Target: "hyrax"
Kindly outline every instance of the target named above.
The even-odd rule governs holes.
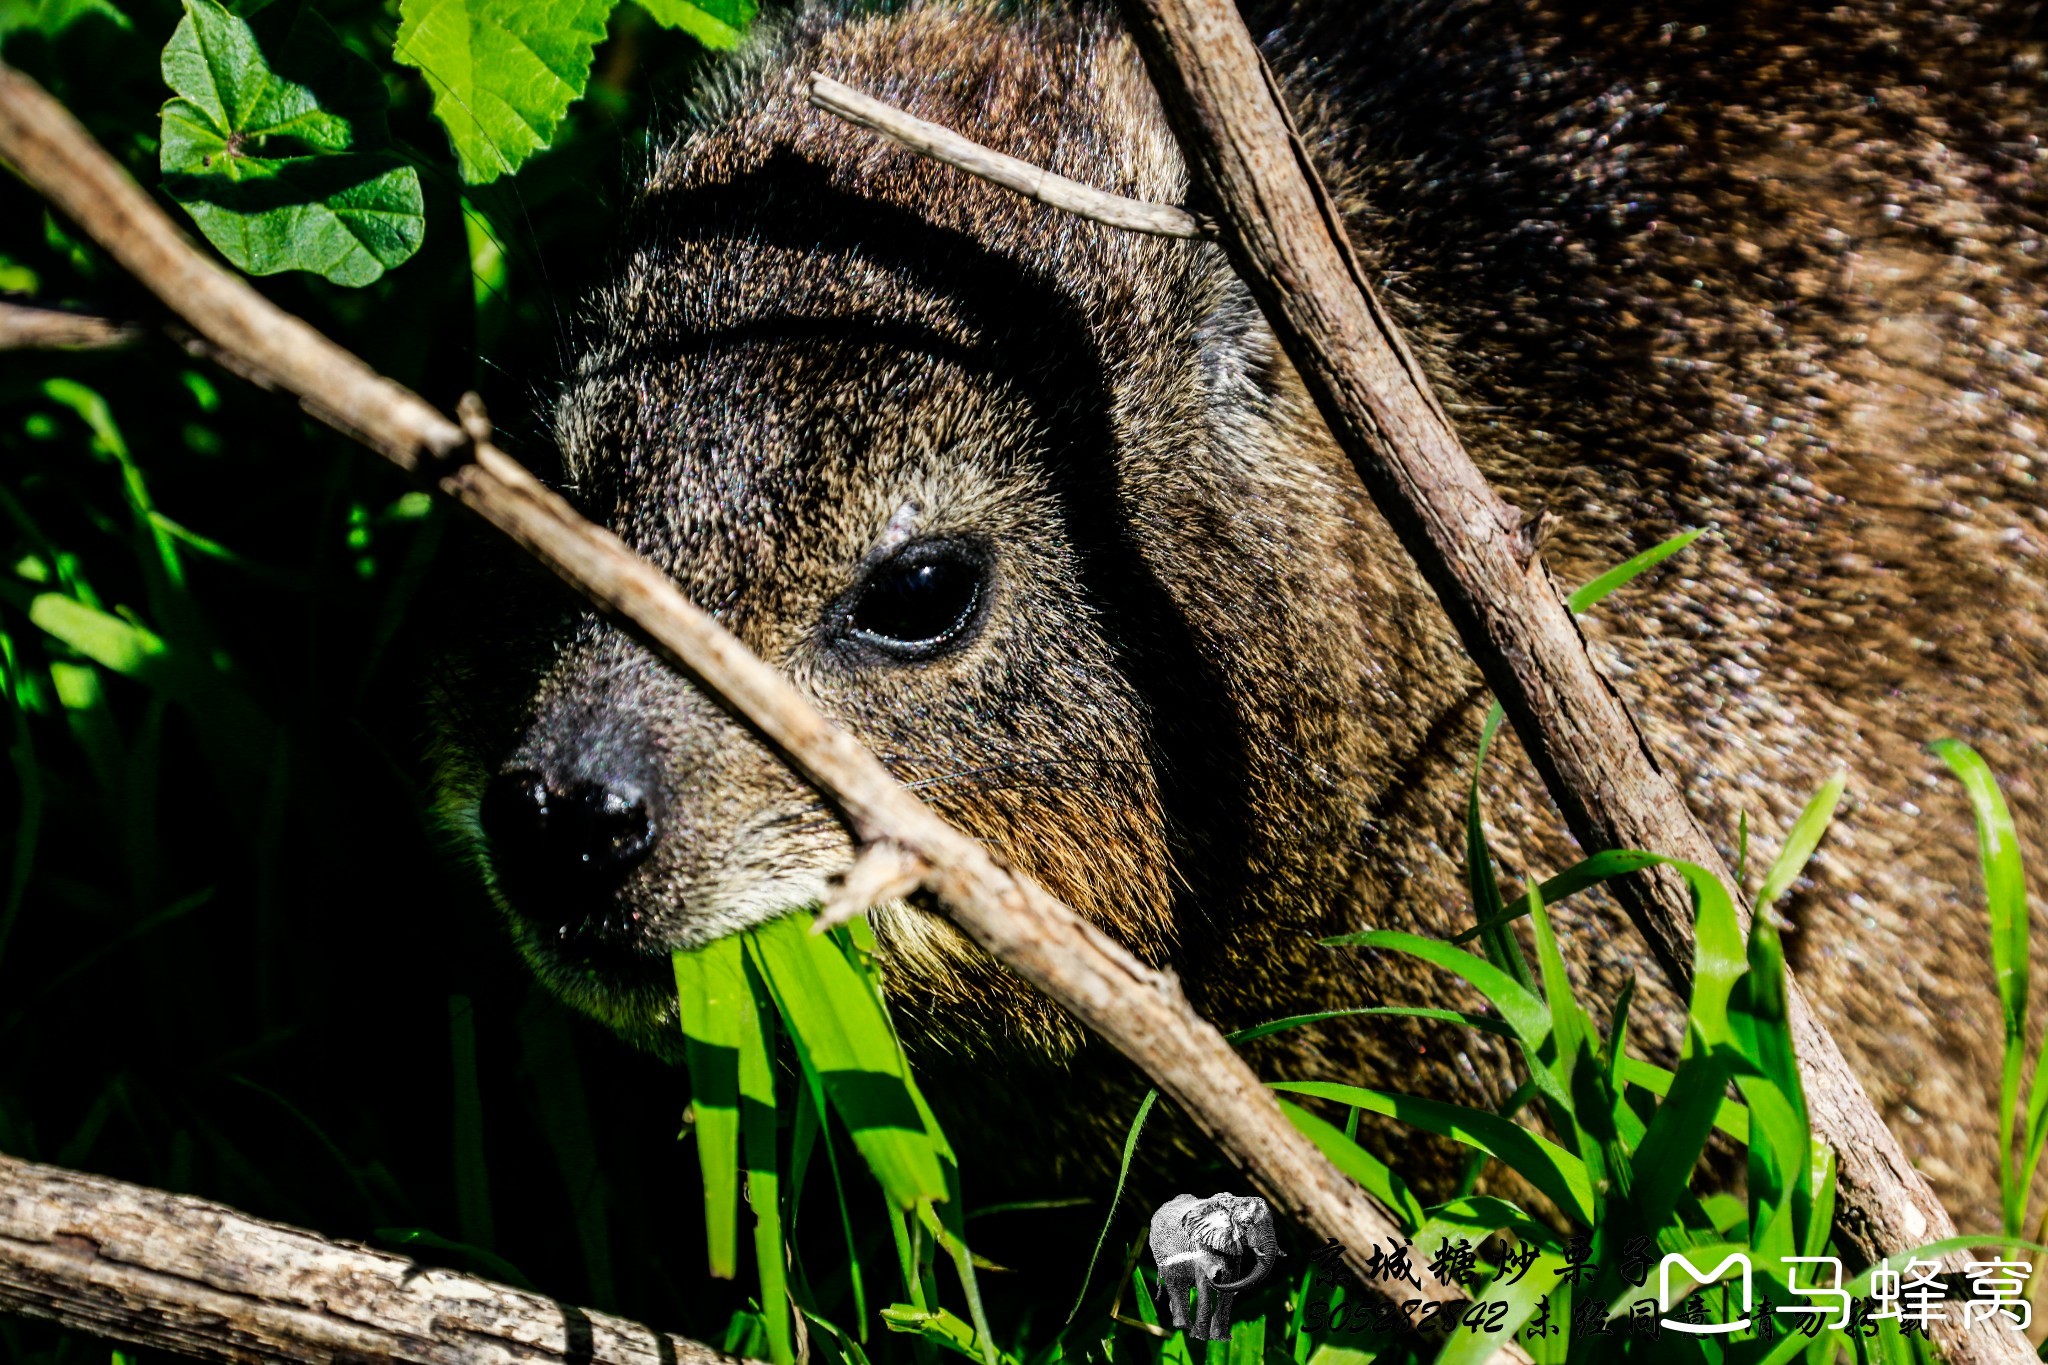
[[[653,158],[617,280],[594,299],[554,415],[565,493],[654,561],[932,803],[1184,984],[1198,1008],[1226,1028],[1332,1005],[1440,998],[1443,984],[1394,958],[1316,946],[1319,936],[1367,925],[1449,935],[1470,922],[1459,860],[1462,792],[1488,696],[1216,246],[1133,236],[1022,201],[806,108],[803,79],[816,69],[1074,179],[1153,201],[1187,198],[1185,170],[1133,47],[1100,8],[932,3],[856,16],[810,7],[762,31],[690,127]],[[1854,795],[1789,911],[1791,960],[1878,1105],[1966,1227],[1993,1226],[1997,1016],[1966,806],[1923,744],[1957,734],[1987,754],[2031,838],[2048,826],[2038,779],[2048,738],[2048,628],[2038,610],[2048,513],[2034,467],[2048,399],[2041,52],[2027,7],[1965,2],[1718,8],[1335,0],[1250,13],[1379,282],[1481,465],[1514,504],[1558,517],[1547,561],[1575,583],[1690,525],[1713,534],[1586,622],[1594,650],[1705,826],[1731,848],[1743,811],[1768,855],[1807,795],[1843,767]],[[442,691],[444,806],[475,845],[526,955],[564,997],[652,1047],[675,1048],[668,955],[816,900],[852,848],[843,823],[725,710],[613,627],[524,591],[470,629]],[[1135,1095],[1129,1070],[927,912],[897,905],[875,915],[904,1028],[959,1138],[1028,1154],[1032,1189],[1099,1170]],[[1376,1020],[1368,1027],[1286,1035],[1256,1059],[1267,1076],[1315,1074],[1492,1103],[1509,1083],[1504,1060],[1458,1030]],[[1576,855],[1512,750],[1495,763],[1489,810],[1512,874],[1553,872]],[[1645,965],[1638,937],[1611,907],[1590,898],[1559,910],[1575,968],[1601,1003]],[[1652,1037],[1674,1007],[1645,970],[1637,1015]]]

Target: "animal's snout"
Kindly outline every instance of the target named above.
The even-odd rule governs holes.
[[[650,856],[660,832],[642,783],[625,778],[557,777],[532,767],[514,767],[492,779],[482,797],[480,816],[507,898],[534,926],[564,938],[588,936],[616,939],[632,931],[631,917],[617,912],[615,892],[630,873]]]

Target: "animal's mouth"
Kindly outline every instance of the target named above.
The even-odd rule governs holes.
[[[672,989],[673,979],[670,954],[653,944],[633,945],[614,941],[577,939],[544,946],[541,950],[551,959],[551,969],[558,974],[574,975],[596,988],[608,988],[627,993],[649,989]]]
[[[636,1044],[666,1054],[679,1048],[678,1015],[672,960],[668,948],[651,934],[630,939],[554,933],[539,929],[515,915],[511,916],[519,949],[542,982],[570,1005],[597,1019]]]

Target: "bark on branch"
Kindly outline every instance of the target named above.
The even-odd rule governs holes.
[[[1377,299],[1354,253],[1341,215],[1322,183],[1233,0],[1119,0],[1198,184],[1219,210],[1220,239],[1378,506],[1424,574],[1508,715],[1580,845],[1589,851],[1642,848],[1699,863],[1735,887],[1715,849],[1659,767],[1621,699],[1596,668],[1554,582],[1519,534],[1521,517],[1493,492],[1460,443],[1419,365]],[[1871,1261],[1954,1234],[1953,1224],[1874,1108],[1795,982],[1790,983],[1791,1022],[1815,1130],[1840,1159],[1838,1235]],[[1664,870],[1636,875],[1621,887],[1625,904],[1674,984],[1689,977],[1693,911],[1682,879]],[[2014,1333],[1969,1331],[1944,1323],[1942,1345],[1954,1362],[2021,1361],[2032,1357]]]
[[[659,653],[729,705],[842,812],[859,844],[891,843],[930,866],[923,880],[964,933],[1136,1063],[1247,1175],[1259,1192],[1318,1236],[1341,1242],[1365,1284],[1372,1246],[1398,1235],[1392,1218],[1290,1125],[1265,1087],[1216,1029],[1194,1011],[1171,975],[1154,970],[911,795],[870,752],[611,533],[588,522],[511,458],[407,390],[385,378],[202,254],[58,103],[27,77],[0,63],[0,155],[234,365],[298,396],[311,413],[381,453],[513,540],[601,611],[628,624]],[[1422,1295],[1455,1298],[1432,1281]],[[1506,1358],[1528,1359],[1511,1345]]]
[[[740,1365],[740,1360],[693,1341],[446,1270],[425,1268],[406,1258],[248,1217],[226,1206],[0,1156],[0,1311],[47,1318],[84,1332],[211,1361],[336,1365],[377,1361],[456,1365],[515,1360],[536,1365]]]
[[[83,350],[111,349],[130,345],[141,338],[142,328],[110,319],[61,310],[0,301],[0,351],[28,349]]]

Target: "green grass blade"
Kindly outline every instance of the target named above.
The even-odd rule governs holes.
[[[1506,1314],[1499,1320],[1500,1334],[1460,1332],[1450,1340],[1436,1358],[1436,1365],[1477,1365],[1497,1358],[1503,1341],[1513,1340],[1534,1314],[1546,1296],[1555,1293],[1558,1272],[1567,1264],[1561,1255],[1540,1251],[1536,1260],[1522,1277],[1512,1284],[1499,1285],[1500,1275],[1476,1292],[1479,1301],[1507,1303]],[[1532,1345],[1532,1354],[1541,1359],[1540,1348]]]
[[[1114,1225],[1116,1213],[1128,1176],[1142,1130],[1159,1097],[1159,1092],[1155,1088],[1147,1092],[1136,1112],[1125,1137],[1116,1185],[1106,1212],[1104,1223],[1091,1254],[1077,1297],[1062,1327],[1070,1327],[1076,1319],[1085,1300],[1101,1252]]]
[[[1662,1085],[1663,1102],[1659,1104],[1636,1148],[1633,1164],[1636,1179],[1628,1194],[1639,1226],[1652,1229],[1665,1227],[1686,1190],[1713,1128],[1730,1105],[1725,1096],[1729,1078],[1723,1053],[1702,1044],[1689,1047],[1675,1077],[1632,1059],[1626,1068],[1633,1083],[1645,1083],[1633,1069],[1640,1066],[1659,1075],[1646,1089]],[[1745,1116],[1742,1133],[1746,1139],[1749,1129]]]
[[[1327,945],[1383,949],[1408,954],[1461,977],[1495,1007],[1526,1048],[1539,1049],[1549,1038],[1551,1027],[1548,1010],[1539,998],[1496,965],[1441,941],[1401,931],[1368,930],[1322,940]]]
[[[892,1201],[907,1209],[926,1199],[945,1200],[948,1192],[935,1145],[912,1092],[912,1082],[885,1008],[866,976],[848,960],[834,937],[811,934],[807,917],[789,915],[747,932],[750,956],[767,983],[803,1065],[821,1077],[826,1096]]]
[[[597,1146],[596,1132],[567,1013],[543,997],[537,987],[519,1016],[518,1029],[521,1047],[521,1072],[535,1089],[542,1132],[555,1158],[572,1209],[592,1306],[609,1309],[617,1300],[613,1274],[607,1188]]]
[[[1809,1184],[1813,1192],[1811,1213],[1806,1230],[1805,1255],[1816,1256],[1824,1254],[1833,1229],[1839,1171],[1836,1152],[1824,1142],[1814,1142],[1811,1156],[1812,1164]]]
[[[1746,885],[1749,842],[1749,828],[1746,811],[1739,813],[1735,864],[1733,870],[1733,875],[1738,888]]]
[[[1568,608],[1576,614],[1584,613],[1614,591],[1628,583],[1645,572],[1687,548],[1709,528],[1702,527],[1683,532],[1601,574],[1572,593],[1567,600]]]
[[[1747,1105],[1751,1123],[1747,1188],[1752,1244],[1768,1257],[1797,1255],[1810,1206],[1810,1129],[1801,1080],[1790,1038],[1782,947],[1774,916],[1766,911],[1753,920],[1748,952],[1750,968],[1731,997],[1729,1015],[1742,1065],[1734,1076]]]
[[[774,1055],[775,1019],[769,991],[750,960],[742,959],[748,994],[740,1010],[738,1074],[741,1140],[746,1177],[745,1192],[755,1220],[753,1239],[764,1325],[773,1365],[795,1365],[795,1346],[783,1227],[777,1137]]]
[[[1413,1006],[1376,1006],[1334,1010],[1286,1017],[1230,1033],[1225,1037],[1230,1043],[1239,1044],[1300,1027],[1335,1019],[1365,1016],[1406,1017],[1460,1024],[1484,1032],[1511,1039],[1515,1036],[1514,1031],[1502,1021],[1489,1015],[1433,1007]]]
[[[2028,1118],[2018,1158],[2013,1151],[2021,1078],[2025,1063],[2026,1023],[2030,992],[2029,921],[2022,855],[2012,814],[1989,767],[1972,748],[1958,740],[1943,739],[1929,746],[1964,786],[1975,820],[1990,929],[1990,950],[2003,1016],[2005,1044],[1999,1103],[2001,1210],[2005,1233],[2015,1236],[2024,1231],[2032,1174],[2039,1159],[2044,1112],[2048,1112],[2048,1091],[2038,1062],[2027,1105]]]
[[[1570,1097],[1570,1103],[1550,1105],[1553,1126],[1568,1143],[1577,1146],[1595,1181],[1602,1175],[1594,1149],[1583,1132],[1583,1118],[1593,1112],[1578,1092],[1586,1049],[1586,1026],[1538,888],[1531,888],[1525,897],[1533,930],[1545,1002],[1550,1016],[1553,1052],[1550,1069],[1559,1090]],[[1531,1055],[1531,1067],[1542,1066],[1541,1059]],[[1600,1105],[1600,1117],[1606,1117],[1606,1106]]]
[[[1624,1074],[1630,1015],[1636,989],[1636,977],[1632,975],[1623,983],[1610,1014],[1607,1048],[1607,1084],[1612,1095],[1619,1101],[1624,1092]]]
[[[1532,1080],[1556,1114],[1570,1115],[1573,1102],[1542,1053],[1551,1038],[1552,1026],[1547,1005],[1495,964],[1440,941],[1398,931],[1371,930],[1324,940],[1329,945],[1383,948],[1408,953],[1457,974],[1482,993],[1502,1016],[1526,1054]]]
[[[1274,1090],[1331,1100],[1390,1117],[1490,1154],[1514,1169],[1579,1223],[1590,1227],[1593,1221],[1593,1195],[1585,1164],[1559,1145],[1489,1111],[1411,1096],[1333,1082],[1305,1081],[1268,1082]]]
[[[965,1241],[957,1221],[962,1202],[956,1184],[953,1199],[939,1205],[928,1200],[917,1207],[919,1216],[940,1247],[947,1252],[969,1306],[971,1321],[984,1365],[997,1365],[998,1353],[980,1292],[973,1256]]]
[[[1824,836],[1846,787],[1847,773],[1836,774],[1809,802],[1795,822],[1778,857],[1767,871],[1755,903],[1755,913],[1760,914],[1786,891],[1802,872]]]
[[[906,1305],[892,1305],[881,1310],[882,1319],[892,1331],[915,1335],[955,1353],[977,1361],[983,1361],[983,1354],[976,1346],[976,1333],[973,1327],[946,1309],[924,1310]]]
[[[1660,864],[1661,860],[1657,855],[1625,850],[1614,850],[1601,853],[1583,860],[1559,874],[1540,883],[1538,889],[1545,906],[1555,906],[1573,895],[1617,877]],[[1515,904],[1504,911],[1496,923],[1512,923],[1528,914],[1526,898],[1518,898]],[[1490,925],[1482,924],[1461,932],[1449,941],[1458,944],[1469,942]]]
[[[810,1108],[817,1116],[820,1142],[826,1153],[839,1218],[845,1241],[850,1289],[853,1299],[857,1337],[862,1344],[867,1341],[867,1311],[862,1262],[858,1253],[857,1238],[845,1189],[844,1177],[832,1137],[822,1081],[811,1069],[800,1067]]]
[[[699,950],[675,953],[673,960],[692,1096],[693,1130],[703,1180],[708,1260],[713,1276],[732,1279],[737,1271],[737,1198],[740,1170],[740,1053],[745,1014],[753,1008],[744,972],[742,943],[737,937],[719,940]]]
[[[1624,1057],[1621,1066],[1622,1081],[1637,1086],[1660,1098],[1667,1097],[1673,1088],[1674,1074],[1667,1069],[1634,1057]],[[1738,1145],[1746,1146],[1749,1140],[1748,1114],[1744,1105],[1723,1096],[1713,1119],[1713,1125]]]
[[[1346,1175],[1385,1205],[1402,1221],[1404,1230],[1412,1230],[1424,1222],[1424,1211],[1420,1202],[1392,1169],[1346,1134],[1315,1114],[1283,1098],[1278,1101],[1282,1111],[1294,1126],[1306,1136]]]
[[[1485,834],[1481,782],[1488,749],[1505,717],[1499,702],[1492,703],[1482,727],[1469,788],[1466,827],[1466,856],[1467,878],[1484,952],[1490,961],[1526,988],[1533,988],[1533,980],[1527,963],[1503,914],[1504,907],[1490,848]]]
[[[1518,1239],[1552,1247],[1558,1241],[1555,1230],[1534,1218],[1516,1204],[1495,1196],[1474,1195],[1460,1197],[1429,1208],[1426,1220],[1414,1236],[1418,1246],[1433,1237],[1456,1231],[1469,1234],[1475,1242],[1497,1232],[1513,1232]]]

